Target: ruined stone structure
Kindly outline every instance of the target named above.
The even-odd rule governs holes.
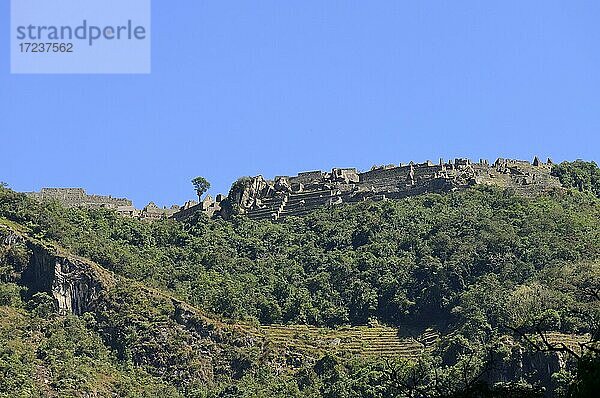
[[[66,207],[77,207],[100,208],[104,207],[116,209],[121,206],[132,206],[132,202],[125,198],[113,198],[112,196],[88,195],[84,189],[80,188],[42,188],[40,192],[28,192],[27,195],[38,200],[56,200]]]
[[[156,220],[169,218],[179,210],[179,206],[175,205],[170,208],[163,207],[163,208],[158,207],[154,202],[151,202],[141,210],[136,217],[144,220]]]
[[[182,221],[188,219],[197,212],[201,212],[205,214],[209,217],[213,217],[215,215],[220,213],[221,209],[221,203],[226,199],[224,195],[219,194],[213,199],[209,194],[199,203],[195,201],[189,201],[184,204],[178,211],[171,215],[171,219],[172,218],[178,221]]]
[[[137,209],[133,206],[120,206],[115,209],[119,215],[129,218],[135,218],[143,220],[156,220],[168,218],[180,210],[180,206],[174,205],[169,208],[165,207],[161,208],[157,206],[153,201],[148,204],[141,210]]]
[[[116,208],[117,213],[122,216],[124,217],[131,218],[137,218],[139,217],[141,212],[132,205],[130,206],[120,206]]]
[[[228,198],[231,207],[253,219],[266,219],[275,220],[288,216],[299,216],[319,207],[370,200],[397,199],[427,193],[442,193],[464,188],[478,184],[487,184],[510,188],[523,195],[538,194],[561,186],[556,177],[551,176],[551,160],[543,164],[537,157],[531,162],[499,158],[491,165],[484,159],[475,164],[468,159],[458,159],[448,162],[441,160],[437,165],[429,161],[417,164],[413,163],[375,167],[361,174],[354,168],[335,168],[330,172],[317,171],[303,172],[293,177],[279,176],[272,180],[265,180],[262,176],[241,178],[233,185]]]
[[[26,193],[28,196],[37,200],[56,200],[66,207],[105,208],[114,209],[120,216],[148,220],[154,220],[168,218],[180,210],[179,206],[174,205],[170,208],[160,208],[153,202],[151,202],[141,210],[135,208],[130,200],[125,198],[115,198],[111,196],[93,195],[88,195],[84,189],[80,188],[42,188],[40,192],[32,192]]]
[[[558,178],[551,175],[552,162],[549,158],[545,164],[536,157],[532,162],[500,158],[492,164],[485,160],[474,163],[467,159],[457,159],[447,162],[441,159],[436,165],[432,162],[377,166],[366,172],[359,172],[354,168],[333,168],[331,172],[317,171],[302,172],[295,176],[278,176],[271,180],[266,180],[261,176],[241,178],[233,184],[228,196],[218,195],[213,199],[209,194],[200,202],[188,201],[184,205],[160,208],[152,202],[141,210],[136,209],[128,199],[120,199],[110,196],[88,195],[80,188],[44,188],[38,193],[27,193],[35,199],[54,199],[69,207],[80,206],[94,208],[104,207],[115,209],[121,216],[149,220],[171,218],[182,222],[199,212],[211,217],[218,215],[226,217],[236,211],[251,218],[275,220],[288,216],[300,216],[320,207],[371,200],[397,199],[427,193],[445,193],[479,184],[493,185],[512,189],[521,195],[535,195],[561,186]]]

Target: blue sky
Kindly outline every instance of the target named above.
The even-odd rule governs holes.
[[[91,193],[130,197],[138,207],[152,200],[163,206],[195,197],[189,179],[201,174],[213,183],[212,193],[225,192],[238,176],[262,174],[269,177],[307,170],[351,166],[367,169],[376,164],[459,157],[494,159],[498,156],[529,159],[536,155],[556,161],[579,158],[600,161],[600,1],[413,2],[397,1],[242,1],[154,0],[152,22],[152,73],[148,75],[10,75],[8,28],[0,41],[0,101],[0,179],[18,191],[37,190],[44,186],[84,187]],[[0,5],[0,24],[9,26],[9,1]]]

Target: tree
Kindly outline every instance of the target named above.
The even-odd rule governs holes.
[[[569,188],[574,188],[580,191],[588,191],[600,197],[600,169],[595,162],[588,162],[581,160],[577,160],[573,162],[563,162],[558,165],[554,165],[552,169],[552,175],[557,176],[564,187]]]
[[[207,181],[204,177],[198,176],[191,181],[195,189],[199,199],[199,201],[201,201],[201,197],[210,187],[211,186],[208,180]]]

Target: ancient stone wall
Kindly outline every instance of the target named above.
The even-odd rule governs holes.
[[[359,173],[355,168],[335,168],[328,172],[318,170],[299,173],[295,176],[279,176],[272,180],[265,179],[261,176],[242,178],[235,182],[226,198],[219,194],[215,201],[208,195],[201,203],[189,202],[182,207],[160,208],[151,202],[142,210],[135,209],[130,200],[97,195],[87,195],[82,188],[43,188],[41,192],[28,194],[37,199],[56,199],[68,207],[82,206],[94,208],[99,207],[114,208],[122,216],[150,220],[170,218],[183,221],[200,211],[210,217],[217,215],[227,217],[235,213],[247,214],[250,218],[275,220],[285,216],[301,215],[320,207],[369,200],[397,199],[427,193],[443,193],[479,184],[493,185],[512,189],[521,195],[536,195],[561,186],[557,178],[551,175],[552,161],[544,163],[536,157],[533,162],[519,160],[499,158],[492,164],[485,160],[474,163],[467,159],[455,159],[446,163],[442,159],[436,164],[429,162],[373,167],[370,171]]]
[[[172,213],[168,217],[178,221],[183,221],[190,218],[195,214],[199,212],[211,217],[220,212],[221,210],[221,203],[226,199],[222,194],[218,194],[214,200],[209,194],[204,198],[200,204],[195,201],[189,201]]]
[[[375,167],[369,171],[360,174],[354,169],[341,169],[335,168],[330,172],[316,171],[304,172],[292,177],[280,176],[273,180],[266,180],[261,176],[239,180],[233,187],[227,200],[230,206],[236,206],[240,212],[252,218],[274,220],[287,216],[304,214],[319,207],[365,200],[397,199],[431,192],[442,193],[479,184],[487,184],[510,188],[521,194],[533,195],[561,187],[558,179],[551,175],[551,163],[543,163],[536,157],[533,162],[499,158],[491,165],[484,159],[475,164],[468,159],[456,159],[447,163],[442,160],[437,164],[428,161],[416,164],[412,162],[407,165]]]
[[[362,173],[359,174],[359,180],[361,183],[365,183],[387,179],[392,178],[400,180],[408,177],[410,170],[410,166],[400,166],[402,167],[388,168],[381,168]]]
[[[88,195],[83,188],[42,188],[40,192],[31,192],[26,194],[31,197],[38,200],[56,200],[66,207],[83,207],[98,208],[102,207],[113,208],[115,209],[120,206],[131,206],[132,202],[125,198],[113,198],[112,196],[92,195]]]
[[[322,181],[326,178],[327,174],[321,171],[311,171],[305,172],[300,173],[295,177],[290,177],[289,179],[291,183],[298,183],[305,184],[318,183]]]

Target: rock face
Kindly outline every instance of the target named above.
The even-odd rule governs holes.
[[[54,254],[44,247],[32,245],[32,255],[29,267],[23,275],[23,282],[36,291],[50,292],[56,301],[59,314],[70,314],[79,315],[91,310],[105,288],[100,277],[85,261],[70,257],[61,257]]]
[[[275,188],[273,182],[267,182],[261,175],[253,178],[240,179],[234,186],[235,187],[230,194],[234,203],[238,204],[244,209],[256,206],[261,206],[261,199],[272,196],[275,192]]]
[[[55,300],[57,310],[61,314],[69,314],[80,315],[93,309],[99,300],[103,292],[111,282],[110,274],[89,261],[66,254],[61,254],[58,249],[54,247],[10,231],[3,238],[1,243],[7,247],[19,245],[27,249],[29,256],[28,262],[19,271],[17,276],[18,282],[28,287],[31,294],[38,292],[50,293]],[[1,232],[8,231],[4,228]]]
[[[548,391],[552,391],[558,386],[557,382],[552,375],[568,368],[572,368],[576,365],[573,359],[560,352],[538,352],[525,350],[522,346],[514,344],[510,357],[506,358],[502,361],[497,361],[491,368],[489,372],[484,375],[483,379],[487,382],[491,384],[506,382],[512,382],[520,380],[527,380],[531,382],[550,387]]]
[[[239,212],[245,214],[254,219],[267,219],[276,220],[286,216],[301,215],[319,207],[343,203],[349,203],[367,200],[397,199],[427,193],[443,193],[479,184],[500,186],[510,188],[521,194],[527,195],[540,193],[546,190],[560,187],[559,180],[551,175],[551,162],[544,164],[537,157],[532,162],[499,158],[491,165],[484,159],[475,164],[468,159],[458,159],[448,162],[441,160],[438,165],[428,161],[420,164],[394,165],[375,167],[368,172],[360,173],[354,168],[335,168],[330,172],[317,171],[303,172],[294,177],[280,176],[272,180],[265,180],[262,176],[242,178],[233,185],[227,200],[230,206],[239,208]]]

